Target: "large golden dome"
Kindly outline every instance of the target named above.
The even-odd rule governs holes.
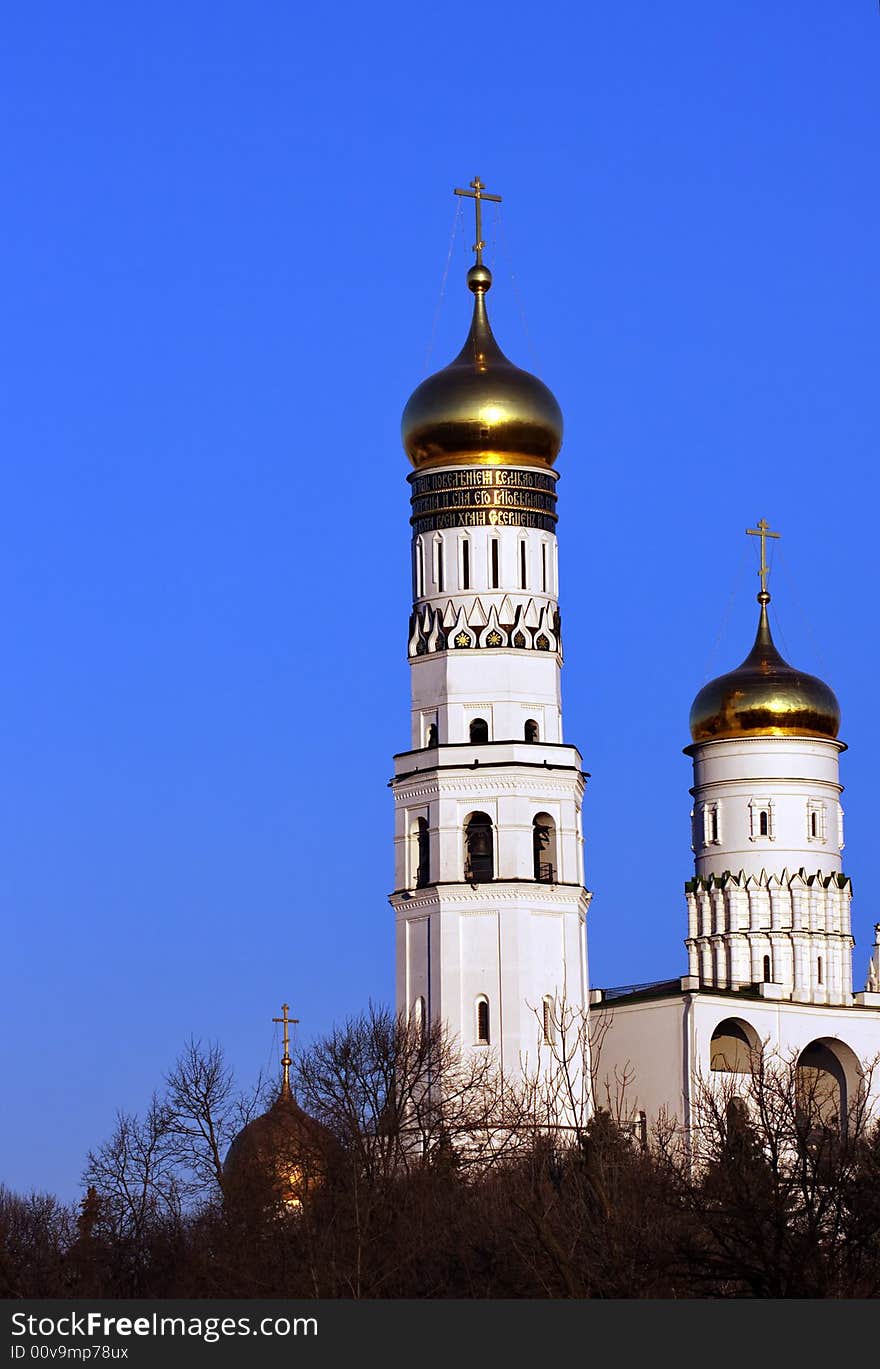
[[[493,280],[489,269],[479,262],[468,271],[467,283],[475,297],[472,325],[460,354],[444,369],[423,381],[410,397],[402,417],[402,442],[415,469],[454,464],[512,464],[551,468],[562,443],[563,423],[561,411],[553,394],[537,377],[513,365],[503,354],[494,337],[487,316],[485,295]]]
[[[772,639],[767,612],[770,594],[763,590],[757,597],[761,606],[758,630],[752,650],[740,666],[705,685],[696,696],[690,712],[690,729],[693,742],[757,736],[798,736],[836,739],[839,730],[840,710],[836,696],[829,686],[816,677],[796,670],[781,657]]]

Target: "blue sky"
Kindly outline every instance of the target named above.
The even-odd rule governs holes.
[[[5,944],[0,1175],[13,1186],[76,1193],[85,1150],[108,1134],[116,1106],[140,1108],[190,1033],[221,1040],[244,1079],[274,1059],[271,1017],[290,1000],[303,1042],[368,1003],[393,999],[390,756],[408,745],[408,489],[398,419],[412,387],[457,352],[467,327],[469,219],[460,220],[442,293],[460,186],[478,174],[505,202],[487,217],[493,326],[507,354],[551,385],[566,416],[559,491],[566,731],[592,775],[585,812],[593,982],[614,985],[683,972],[684,881],[690,874],[687,710],[702,682],[743,658],[754,636],[757,548],[743,531],[764,516],[780,531],[772,586],[779,644],[793,662],[828,679],[842,700],[848,871],[855,881],[856,974],[863,977],[877,909],[871,890],[876,800],[877,411],[880,17],[874,0],[745,0],[473,6],[116,5],[87,1],[10,10],[0,62],[2,241],[0,587],[5,645],[0,687],[0,862]]]

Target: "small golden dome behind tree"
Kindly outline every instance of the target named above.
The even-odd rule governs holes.
[[[338,1146],[330,1131],[298,1107],[289,1084],[291,1064],[289,1026],[299,1020],[288,1017],[289,1004],[284,1003],[281,1018],[273,1018],[273,1022],[283,1024],[282,1086],[279,1095],[268,1111],[249,1122],[232,1141],[223,1166],[223,1192],[227,1203],[261,1209],[271,1204],[297,1210],[325,1181]]]
[[[233,1141],[224,1162],[224,1194],[227,1200],[256,1201],[262,1204],[273,1201],[289,1208],[299,1208],[326,1178],[334,1141],[327,1129],[306,1114],[294,1100],[287,1083],[269,1110],[246,1125]]]

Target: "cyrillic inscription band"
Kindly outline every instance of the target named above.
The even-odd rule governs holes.
[[[549,474],[512,468],[489,468],[459,470],[412,475],[412,524],[415,535],[446,528],[486,526],[521,526],[554,532],[556,523],[555,477]]]
[[[414,537],[433,531],[460,527],[462,528],[488,526],[533,528],[555,533],[557,516],[521,511],[499,510],[492,509],[479,511],[461,511],[454,513],[442,513],[411,520]]]

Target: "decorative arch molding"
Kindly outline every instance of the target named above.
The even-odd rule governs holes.
[[[720,1021],[713,1031],[710,1044],[710,1071],[752,1075],[756,1059],[762,1050],[762,1043],[755,1028],[742,1018],[729,1017]]]
[[[478,596],[469,603],[459,603],[457,611],[451,599],[444,605],[420,604],[413,611],[410,618],[408,652],[410,658],[438,652],[477,648],[490,649],[506,648],[521,651],[550,651],[562,656],[561,619],[556,603],[538,605],[531,599],[515,603],[506,595],[499,609],[491,605],[488,613]]]
[[[851,1047],[838,1038],[820,1037],[808,1043],[799,1054],[797,1064],[799,1109],[803,1117],[815,1127],[846,1131],[848,1115],[861,1096],[864,1085],[864,1078],[859,1059]]]

